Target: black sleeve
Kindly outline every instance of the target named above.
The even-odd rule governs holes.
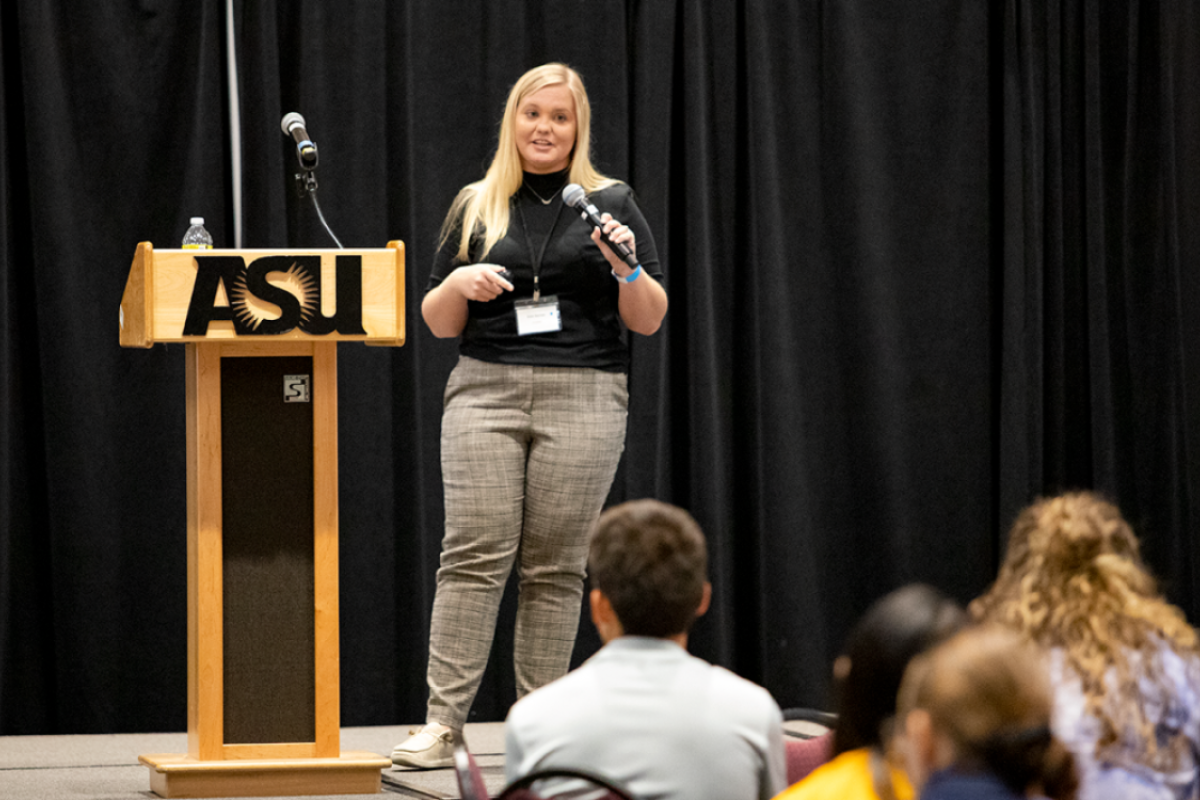
[[[637,256],[643,270],[665,286],[664,268],[659,258],[654,238],[649,226],[634,198],[631,188],[623,185],[621,195],[622,199],[616,212],[611,212],[615,218],[630,228],[634,233]]]
[[[450,231],[445,240],[441,241],[434,258],[432,270],[425,289],[426,293],[437,287],[455,269],[462,265],[457,256],[461,229],[460,225],[455,225]]]

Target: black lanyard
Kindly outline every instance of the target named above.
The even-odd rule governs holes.
[[[528,224],[522,206],[518,201],[517,207],[525,237],[532,261],[533,281],[534,288],[532,299],[536,303],[540,298],[539,274],[545,251],[556,227],[565,203],[559,202],[554,220],[551,225],[542,244],[540,251],[535,252]]]

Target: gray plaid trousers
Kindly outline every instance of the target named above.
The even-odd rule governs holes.
[[[624,445],[628,399],[626,374],[581,368],[494,364],[462,356],[446,386],[441,444],[446,523],[431,622],[428,719],[461,731],[488,661],[499,606],[510,571],[517,564],[520,590],[514,638],[514,666],[519,697],[563,675],[568,669],[577,630],[587,555],[587,536],[607,497]]]

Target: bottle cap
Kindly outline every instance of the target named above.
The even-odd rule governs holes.
[[[203,226],[204,222],[204,217],[190,217],[190,224],[194,226],[199,225]]]

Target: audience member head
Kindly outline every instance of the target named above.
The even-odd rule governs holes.
[[[707,550],[704,535],[693,518],[685,510],[651,499],[627,502],[607,510],[600,517],[591,535],[588,566],[592,589],[591,596],[593,617],[604,641],[623,635],[669,638],[686,635],[693,621],[707,610],[711,589],[707,579]],[[614,630],[604,616],[611,611],[620,627]]]
[[[834,755],[864,747],[882,748],[885,737],[883,727],[895,714],[897,692],[905,667],[912,658],[959,629],[966,621],[966,614],[959,605],[932,587],[921,584],[912,584],[896,590],[876,601],[852,629],[843,653],[834,664],[835,701],[838,718],[834,734]]]
[[[898,699],[898,726],[907,774],[919,792],[934,772],[948,768],[970,773],[989,772],[1022,797],[1033,790],[1056,800],[1074,798],[1077,782],[1073,759],[1064,746],[1050,734],[1052,695],[1040,654],[1016,633],[991,625],[966,629],[913,660],[905,672]]]
[[[1142,561],[1136,536],[1115,505],[1092,492],[1074,492],[1038,501],[1021,512],[1010,531],[1006,555],[994,585],[969,607],[976,619],[998,623],[1019,632],[1042,647],[1061,649],[1067,667],[1080,677],[1088,713],[1100,721],[1099,749],[1117,743],[1120,730],[1139,731],[1143,749],[1139,760],[1154,769],[1169,770],[1179,757],[1177,750],[1187,744],[1182,738],[1160,748],[1143,708],[1173,691],[1158,666],[1158,650],[1165,646],[1182,653],[1200,654],[1196,633],[1179,609],[1166,602]]]

